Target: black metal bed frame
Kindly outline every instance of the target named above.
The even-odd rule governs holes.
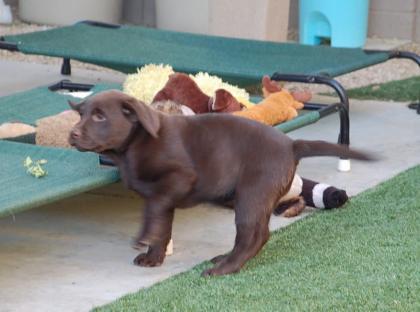
[[[276,71],[271,77],[271,79],[277,81],[294,82],[325,85],[331,87],[339,97],[340,102],[333,104],[305,103],[304,109],[311,110],[317,110],[321,118],[338,111],[340,119],[340,130],[338,138],[338,143],[348,145],[350,144],[350,131],[349,108],[349,100],[345,89],[335,78],[325,75],[282,74]],[[388,60],[395,58],[403,58],[412,60],[420,67],[420,56],[412,52],[392,50],[391,51],[371,50],[363,50],[367,53],[388,53]],[[50,90],[62,89],[81,90],[85,91],[90,90],[93,85],[79,84],[71,82],[67,80],[64,80],[50,87]],[[0,37],[0,49],[12,51],[19,51],[18,44],[6,42],[4,37]],[[83,23],[98,27],[115,28],[119,28],[121,25],[92,21],[82,21],[78,23]],[[69,58],[63,58],[61,69],[61,75],[71,75],[71,64]],[[420,103],[417,103],[415,108],[420,112]]]

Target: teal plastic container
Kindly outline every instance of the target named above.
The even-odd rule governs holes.
[[[369,7],[369,0],[300,0],[299,19],[299,29],[300,44],[318,45],[329,41],[331,46],[336,47],[349,47],[354,48],[363,47],[365,43],[367,34]]]

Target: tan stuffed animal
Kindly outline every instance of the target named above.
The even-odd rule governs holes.
[[[0,125],[0,139],[19,137],[20,136],[30,134],[35,132],[35,128],[29,125],[17,122],[8,122]]]
[[[35,140],[37,145],[71,148],[72,146],[68,142],[69,133],[75,124],[80,120],[80,116],[77,112],[70,110],[66,110],[56,115],[43,118],[38,120],[37,124]]]

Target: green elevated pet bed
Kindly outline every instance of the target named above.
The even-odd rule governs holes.
[[[135,72],[138,67],[150,63],[162,63],[171,65],[176,71],[192,73],[203,71],[219,76],[230,82],[242,85],[259,83],[264,75],[270,75],[273,80],[326,84],[334,89],[340,98],[340,102],[330,105],[315,103],[305,103],[306,112],[295,119],[277,126],[281,130],[286,132],[316,121],[334,112],[339,112],[340,121],[339,144],[349,144],[349,105],[345,90],[333,77],[382,62],[395,57],[409,58],[420,64],[420,58],[412,53],[393,51],[365,51],[361,49],[333,48],[322,46],[309,46],[287,43],[280,43],[209,36],[167,31],[141,27],[113,25],[87,21],[70,26],[18,35],[0,37],[0,48],[30,54],[37,54],[63,58],[62,74],[71,74],[70,60],[73,59],[107,67],[127,73]],[[52,90],[45,88],[40,88],[31,91],[0,99],[0,122],[18,120],[34,124],[36,119],[54,114],[67,108],[67,96],[51,94]],[[83,177],[77,176],[74,181],[71,179],[62,186],[69,194],[95,187],[97,182],[88,182],[82,187],[76,187]],[[32,190],[25,205],[18,204],[13,205],[13,198],[9,199],[8,212],[44,202],[37,199],[30,200],[37,193]],[[95,174],[87,173],[94,180],[96,176],[103,184],[114,182],[116,176],[108,177],[107,183],[101,176],[105,169],[96,167]],[[61,189],[48,194],[47,198],[59,198],[67,194]],[[40,154],[49,152],[46,148],[31,146],[28,152],[37,150]],[[7,149],[1,148],[3,159],[11,159]],[[76,157],[82,153],[68,150],[69,157]],[[111,86],[94,86],[93,92],[108,88]],[[26,145],[13,145],[24,151]],[[21,159],[16,163],[23,173]],[[23,152],[19,157],[23,157],[27,153]],[[3,185],[7,185],[7,181],[1,181]],[[41,181],[33,181],[34,185]],[[79,85],[84,89],[88,87]]]
[[[6,140],[0,140],[0,185],[4,186],[0,190],[0,217],[9,215],[24,210],[35,207],[115,182],[119,180],[118,169],[100,164],[109,164],[106,158],[99,158],[95,153],[82,153],[71,149],[53,148],[33,145],[35,141],[33,134]],[[121,89],[121,85],[113,84],[105,84],[91,85],[62,81],[50,87],[41,87],[0,98],[0,124],[19,120],[24,123],[34,125],[38,119],[57,114],[65,110],[69,109],[68,100],[81,101],[70,95],[61,93],[64,91],[92,91],[93,94],[108,89]],[[320,111],[305,111],[298,117],[275,127],[281,131],[287,132],[315,122],[321,118]],[[28,155],[34,160],[46,159],[48,163],[44,167],[49,172],[46,176],[38,179],[28,174],[22,163]]]
[[[311,46],[289,43],[279,43],[201,35],[160,30],[136,26],[117,25],[113,26],[99,23],[83,22],[74,25],[19,35],[5,36],[3,40],[20,51],[27,54],[37,54],[74,59],[107,67],[127,73],[135,72],[136,68],[149,63],[163,63],[172,65],[176,71],[194,73],[200,71],[205,71],[223,78],[229,81],[251,83],[259,82],[263,75],[279,72],[285,74],[295,74],[328,75],[332,77],[385,61],[389,58],[389,54],[384,52],[378,53],[366,53],[362,49],[334,48],[323,46]]]

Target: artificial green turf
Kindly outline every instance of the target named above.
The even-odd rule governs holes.
[[[315,311],[420,311],[420,165],[382,184],[355,197],[344,208],[315,214],[274,233],[262,253],[249,263],[239,274],[213,278],[200,278],[200,272],[211,264],[206,262],[185,273],[176,276],[147,289],[126,296],[94,311]]]
[[[364,87],[347,90],[349,91],[347,93],[350,98],[359,99],[376,99],[381,100],[404,101],[420,101],[420,76],[414,77],[402,80],[394,81],[382,84],[374,84]]]

